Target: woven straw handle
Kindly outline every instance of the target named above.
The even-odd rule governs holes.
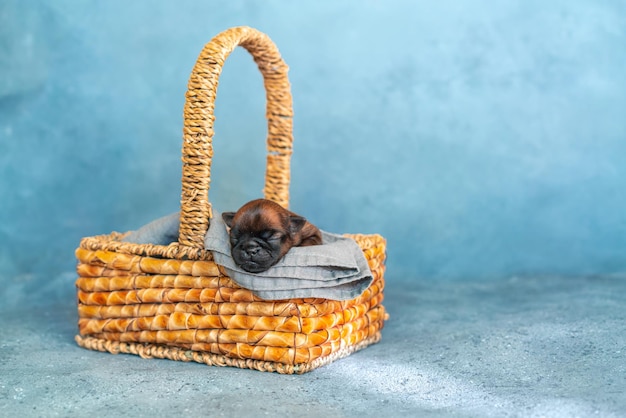
[[[248,27],[235,27],[222,32],[214,38],[203,48],[193,69],[189,80],[184,113],[183,147],[182,152],[183,168],[179,238],[179,244],[200,249],[204,247],[204,238],[208,229],[211,210],[208,195],[210,184],[210,171],[213,152],[212,141],[214,133],[214,109],[218,79],[226,59],[237,46],[243,46],[252,56],[263,76],[267,100],[266,115],[268,122],[268,133],[267,142],[268,152],[264,193],[265,197],[287,207],[289,198],[290,158],[292,151],[292,98],[287,73],[289,68],[282,59],[277,48],[267,35]]]

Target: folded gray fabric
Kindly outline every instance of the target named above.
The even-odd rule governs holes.
[[[261,298],[273,300],[297,298],[321,298],[337,300],[348,300],[359,296],[374,280],[362,250],[354,240],[343,236],[322,231],[323,245],[292,248],[278,263],[266,271],[259,273],[249,273],[239,268],[232,259],[228,232],[220,213],[214,213],[205,241],[205,248],[213,252],[215,262],[225,268],[231,279],[241,286],[248,289]],[[166,245],[177,240],[178,235],[179,215],[176,213],[156,220],[129,234],[124,240],[128,242]]]
[[[179,218],[179,213],[178,212],[156,219],[145,225],[135,231],[132,231],[121,241],[139,244],[144,244],[167,245],[178,240]]]

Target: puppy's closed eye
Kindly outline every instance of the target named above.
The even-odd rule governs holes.
[[[279,231],[273,230],[264,230],[260,235],[260,237],[264,240],[269,241],[273,241],[280,240],[283,238],[283,234]]]

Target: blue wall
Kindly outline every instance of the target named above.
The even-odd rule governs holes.
[[[214,35],[231,26],[250,25],[270,34],[289,65],[295,103],[295,152],[292,164],[291,207],[328,231],[380,233],[388,239],[388,280],[490,278],[532,274],[617,274],[626,272],[626,2],[620,0],[400,1],[138,1],[4,0],[0,7],[0,276],[5,280],[45,280],[74,270],[73,251],[81,237],[132,229],[152,219],[177,210],[180,194],[180,157],[182,113],[187,77],[202,46]],[[211,200],[219,211],[230,210],[261,194],[264,166],[264,95],[260,76],[246,52],[239,49],[227,61],[219,89]]]

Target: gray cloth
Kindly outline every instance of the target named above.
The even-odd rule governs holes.
[[[362,250],[354,240],[343,236],[322,231],[323,245],[292,248],[278,263],[266,271],[259,273],[250,273],[241,269],[234,263],[231,254],[228,232],[220,214],[214,213],[205,241],[205,248],[213,252],[215,262],[225,268],[231,279],[241,286],[248,289],[261,298],[272,300],[299,298],[321,298],[337,300],[348,300],[359,296],[373,281],[372,275]],[[156,220],[129,234],[124,240],[128,242],[166,245],[177,240],[178,235],[179,215],[176,213]]]
[[[139,244],[144,244],[167,245],[178,240],[179,220],[179,213],[178,212],[156,219],[136,230],[131,232],[121,240],[123,241]]]

